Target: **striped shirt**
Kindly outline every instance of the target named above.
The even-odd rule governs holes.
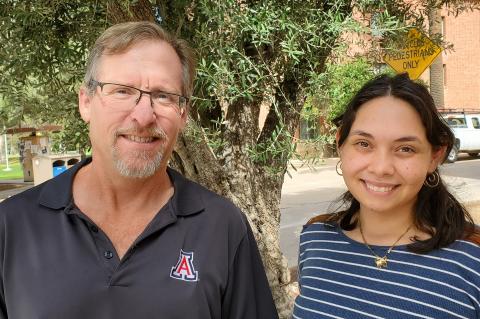
[[[315,223],[304,227],[300,237],[299,274],[300,295],[295,300],[293,318],[386,318],[390,319],[399,318],[480,318],[480,246],[469,241],[457,240],[448,247],[432,251],[425,255],[409,252],[404,245],[396,246],[388,256],[388,267],[380,269],[375,266],[374,257],[365,245],[349,238],[337,226],[321,223]],[[378,256],[384,256],[389,247],[371,246]]]

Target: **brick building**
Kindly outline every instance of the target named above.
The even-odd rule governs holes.
[[[480,11],[472,11],[462,13],[456,16],[446,9],[431,13],[429,26],[431,33],[442,33],[445,42],[453,45],[453,49],[443,51],[434,61],[428,69],[424,72],[420,78],[429,85],[430,91],[438,108],[467,109],[480,109]]]
[[[475,108],[480,110],[480,11],[476,11],[463,13],[457,16],[449,15],[446,10],[442,10],[441,17],[441,27],[444,38],[447,42],[452,43],[454,47],[453,51],[445,52],[436,60],[441,60],[443,70],[442,74],[443,80],[444,107],[451,108]]]
[[[436,12],[436,19],[431,19],[429,27],[432,32],[443,34],[445,42],[453,44],[453,50],[446,50],[442,52],[419,78],[429,85],[430,91],[438,108],[466,109],[480,109],[480,11],[465,12],[456,16],[444,9]],[[315,138],[318,134],[317,130],[313,130],[312,127],[322,127],[322,122],[313,125],[305,120],[301,120],[295,136],[299,140],[304,142]],[[355,34],[346,34],[344,40],[350,44],[347,54],[351,59],[365,54],[365,46],[357,46],[358,38]],[[380,72],[387,67],[383,62],[377,65]],[[302,142],[298,148],[303,152]],[[368,47],[368,35],[366,41]]]

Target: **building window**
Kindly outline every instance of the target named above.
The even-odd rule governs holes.
[[[446,86],[447,86],[447,71],[446,64],[443,64],[443,85]]]
[[[443,37],[444,40],[446,37],[446,20],[445,16],[442,16],[441,19],[441,33]]]

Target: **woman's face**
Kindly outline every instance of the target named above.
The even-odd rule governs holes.
[[[443,155],[443,148],[434,152],[431,145],[427,139],[425,129],[418,114],[410,104],[398,98],[387,96],[373,99],[361,106],[358,111],[348,136],[339,150],[342,163],[343,178],[350,192],[359,201],[361,211],[367,210],[384,213],[402,213],[411,214],[419,192],[427,175],[435,170]]]

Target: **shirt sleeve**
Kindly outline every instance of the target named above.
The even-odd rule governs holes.
[[[5,228],[6,228],[5,223],[5,212],[3,208],[4,207],[0,207],[0,319],[6,319],[8,318],[7,314],[5,298],[4,287],[4,265],[3,263],[5,259],[5,253],[4,249],[5,245],[5,233],[6,235]]]
[[[300,239],[298,256],[297,261],[297,280],[299,287],[300,291],[302,287],[301,288],[302,281],[300,280],[303,268],[303,264],[302,259],[301,257],[304,252],[305,248],[305,245],[302,245],[302,237],[300,234]],[[301,235],[302,234],[303,234],[308,225],[304,225],[302,229]]]
[[[6,313],[5,301],[4,298],[3,294],[1,295],[0,306],[0,319],[7,319],[8,317]],[[3,286],[3,283],[2,284]]]
[[[222,318],[235,319],[278,319],[278,314],[272,296],[255,239],[247,220],[245,220],[247,230],[238,247],[232,265],[229,270],[229,278],[225,293],[222,302]]]

